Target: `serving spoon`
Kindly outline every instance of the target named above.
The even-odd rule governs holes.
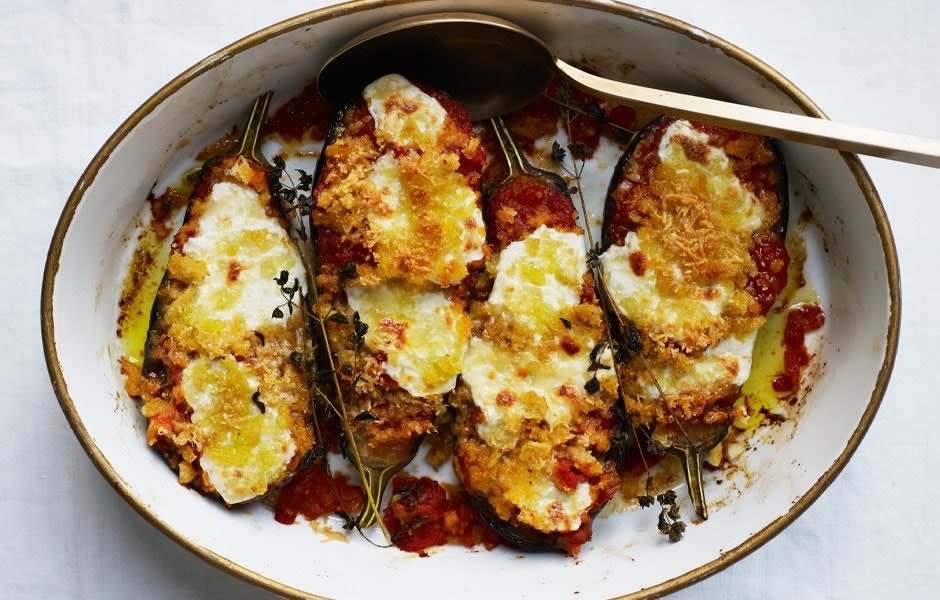
[[[829,120],[749,106],[624,83],[589,74],[556,57],[541,39],[513,22],[480,13],[444,12],[403,18],[366,30],[342,46],[324,63],[317,82],[322,96],[340,105],[359,94],[365,85],[390,71],[444,90],[462,102],[475,119],[485,119],[517,110],[539,95],[557,72],[591,94],[682,118],[692,119],[746,132],[932,167],[940,169],[940,141],[833,122]]]

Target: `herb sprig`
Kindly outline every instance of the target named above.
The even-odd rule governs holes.
[[[284,159],[276,155],[268,174],[268,188],[288,223],[288,232],[297,245],[305,271],[304,286],[296,278],[290,283],[290,274],[282,270],[274,280],[286,301],[274,309],[274,318],[285,309],[292,315],[294,309],[301,308],[305,323],[304,353],[292,353],[291,359],[304,369],[307,375],[310,394],[316,405],[325,407],[339,419],[341,441],[362,481],[366,481],[366,470],[351,428],[352,421],[369,419],[361,413],[350,416],[347,406],[347,394],[340,382],[333,353],[330,348],[325,322],[348,324],[350,320],[331,306],[324,317],[319,311],[319,291],[316,282],[317,269],[310,218],[313,208],[312,192],[313,176],[301,169],[297,169],[298,181],[294,181],[287,171]],[[357,350],[363,345],[368,326],[359,319],[358,313],[353,313],[353,342]],[[340,270],[340,285],[357,277],[355,265],[350,263]],[[356,528],[370,543],[374,543],[362,532],[356,517],[344,510],[347,529]],[[313,424],[317,438],[325,448],[323,432],[319,422],[318,411],[314,410]],[[366,493],[367,508],[379,515],[378,500]],[[317,349],[326,362],[325,368],[317,369]],[[392,539],[382,520],[377,519],[386,540]],[[349,395],[355,394],[358,376],[352,378]],[[329,474],[329,465],[324,451],[319,458]],[[351,372],[346,372],[348,365],[343,365],[345,376],[358,372],[358,364],[354,364]],[[333,388],[333,394],[324,393],[324,385]],[[336,497],[342,498],[331,476]],[[354,361],[358,363],[358,352]]]
[[[577,196],[584,230],[588,243],[587,265],[592,274],[604,312],[605,336],[591,351],[588,371],[592,375],[583,388],[590,394],[598,393],[601,388],[598,371],[612,369],[617,380],[618,401],[622,404],[630,430],[647,477],[645,493],[637,498],[641,507],[653,506],[651,470],[631,412],[623,393],[624,381],[623,366],[635,358],[639,359],[658,392],[658,399],[672,412],[659,383],[642,352],[642,343],[639,332],[634,323],[623,316],[614,304],[604,279],[600,245],[595,241],[589,225],[587,208],[581,181],[589,149],[582,141],[570,142],[564,147],[556,140],[552,144],[551,157],[575,184],[569,188],[569,194]],[[604,115],[603,109],[597,103],[579,103],[573,98],[570,87],[561,84],[550,98],[562,106],[562,117],[568,141],[573,139],[572,124],[576,116],[587,116],[614,126]],[[659,531],[668,534],[671,542],[679,542],[685,530],[685,523],[681,520],[675,492],[670,490],[655,497],[662,509],[659,519]],[[602,357],[610,355],[611,360],[609,364],[602,361]],[[689,439],[680,423],[675,419],[682,433]],[[570,156],[570,165],[564,162]],[[633,131],[625,130],[633,136]]]
[[[681,517],[676,491],[670,489],[656,496],[655,500],[660,506],[660,513],[658,517],[658,528],[661,533],[668,536],[669,541],[673,543],[680,541],[686,529],[686,525]],[[654,506],[654,497],[648,493],[637,498],[642,509]],[[646,488],[650,487],[649,481]]]

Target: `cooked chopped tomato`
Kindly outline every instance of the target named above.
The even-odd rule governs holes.
[[[400,474],[393,481],[392,499],[385,510],[383,519],[395,545],[403,550],[426,556],[428,547],[450,543],[458,543],[471,548],[480,543],[489,549],[499,544],[499,536],[482,521],[470,504],[466,493],[460,490],[449,491],[439,483],[428,477],[417,478],[406,474]]]
[[[318,462],[297,472],[288,484],[281,489],[275,501],[275,518],[279,523],[292,524],[300,513],[310,520],[333,513],[344,512],[351,515],[359,514],[364,505],[365,497],[361,487],[350,484],[345,475],[328,473],[322,463]]]
[[[570,493],[574,491],[580,482],[585,480],[585,477],[578,472],[575,464],[572,460],[565,458],[561,458],[556,461],[553,476],[553,480],[556,486],[561,490]]]
[[[447,534],[444,528],[444,517],[447,506],[446,490],[438,483],[428,477],[417,478],[407,475],[398,475],[393,482],[392,498],[384,512],[384,521],[394,544],[403,550],[426,555],[426,549],[431,546],[447,543]]]
[[[779,392],[791,392],[798,389],[802,370],[809,364],[811,358],[805,344],[805,337],[807,333],[821,328],[825,320],[822,308],[817,304],[801,304],[789,310],[784,332],[784,372],[774,378],[772,384],[774,389]]]
[[[445,527],[451,543],[459,543],[467,547],[473,547],[482,543],[488,550],[500,544],[501,537],[485,523],[471,505],[467,493],[459,489],[448,492],[448,508],[445,514]]]

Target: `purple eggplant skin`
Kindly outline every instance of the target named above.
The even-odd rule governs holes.
[[[633,136],[627,148],[618,161],[613,171],[605,198],[601,236],[601,253],[616,243],[620,243],[623,239],[615,239],[615,214],[618,207],[615,192],[625,176],[625,172],[630,165],[639,146],[645,140],[663,130],[676,119],[666,116],[660,116],[649,123]],[[788,174],[786,163],[778,141],[773,138],[765,138],[776,158],[775,165],[779,173],[776,189],[780,210],[779,218],[772,228],[783,240],[786,236],[789,217],[789,197]]]

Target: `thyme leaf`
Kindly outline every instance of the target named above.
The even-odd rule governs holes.
[[[594,394],[600,391],[600,383],[595,372],[592,378],[585,383],[584,387],[585,391],[589,394]]]
[[[261,400],[261,395],[260,390],[256,390],[252,395],[251,400],[258,408],[261,414],[265,414],[266,410],[266,406]]]
[[[344,282],[348,280],[358,279],[357,265],[352,262],[347,262],[342,266],[338,272],[338,276],[340,281],[340,287],[343,287]]]
[[[353,332],[351,340],[357,349],[361,347],[364,344],[365,336],[369,328],[368,324],[361,321],[358,311],[353,313]]]

